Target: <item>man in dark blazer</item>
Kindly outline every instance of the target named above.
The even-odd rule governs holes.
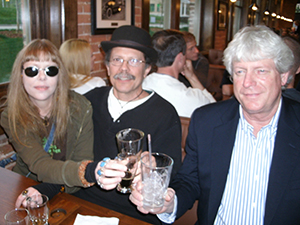
[[[256,26],[254,27],[246,27],[237,33],[224,52],[224,63],[226,68],[233,77],[235,98],[199,108],[192,114],[186,146],[187,154],[181,168],[171,183],[167,193],[164,207],[158,216],[164,222],[171,223],[185,213],[198,200],[198,224],[254,224],[277,225],[284,224],[300,224],[300,103],[282,96],[281,88],[286,82],[288,75],[293,63],[293,53],[275,33],[265,26]],[[135,191],[131,194],[130,199],[142,213],[149,213],[143,208],[141,190],[142,185],[139,181]]]

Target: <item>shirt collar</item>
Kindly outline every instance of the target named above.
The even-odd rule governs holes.
[[[270,128],[272,132],[273,133],[277,131],[277,127],[280,113],[282,104],[282,98],[281,98],[279,103],[278,108],[275,114],[269,123],[270,124],[268,124],[261,128],[261,130],[265,129],[269,129]],[[253,133],[253,129],[254,129],[252,125],[248,123],[248,122],[245,118],[243,114],[243,110],[241,104],[239,105],[240,123],[242,127],[242,130],[247,131],[247,130],[252,133]]]

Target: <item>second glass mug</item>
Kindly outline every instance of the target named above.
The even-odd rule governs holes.
[[[133,179],[134,179],[137,167],[137,162],[139,162],[142,150],[144,133],[140,130],[132,128],[127,128],[120,131],[116,134],[116,138],[119,151],[118,157],[116,157],[120,160],[126,160],[127,171],[125,173],[125,177],[123,177],[121,182],[117,185],[117,190],[122,193],[131,193],[132,188],[131,186]]]
[[[38,194],[36,195],[35,195],[28,197],[27,202],[27,209],[29,212],[30,224],[35,225],[48,225],[49,212],[49,208],[48,205],[49,199],[46,195],[42,194]]]

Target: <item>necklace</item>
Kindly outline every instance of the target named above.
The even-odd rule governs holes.
[[[117,99],[119,104],[122,110],[123,108],[123,107],[127,105],[129,103],[133,101],[139,97],[140,97],[144,90],[142,88],[142,91],[134,98],[128,101],[123,105],[122,104],[118,98]]]
[[[43,119],[43,123],[45,127],[48,127],[49,123],[49,119],[46,115]]]
[[[43,118],[42,116],[42,121],[45,127],[48,127],[50,123],[51,117],[51,113],[50,112],[46,114],[48,115],[45,115]]]

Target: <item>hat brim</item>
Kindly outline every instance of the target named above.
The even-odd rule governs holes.
[[[123,47],[132,48],[140,51],[150,58],[150,59],[154,64],[157,60],[157,54],[156,50],[151,47],[141,45],[135,42],[123,40],[119,40],[121,41],[103,41],[101,42],[101,46],[105,53],[111,49],[115,47]]]

